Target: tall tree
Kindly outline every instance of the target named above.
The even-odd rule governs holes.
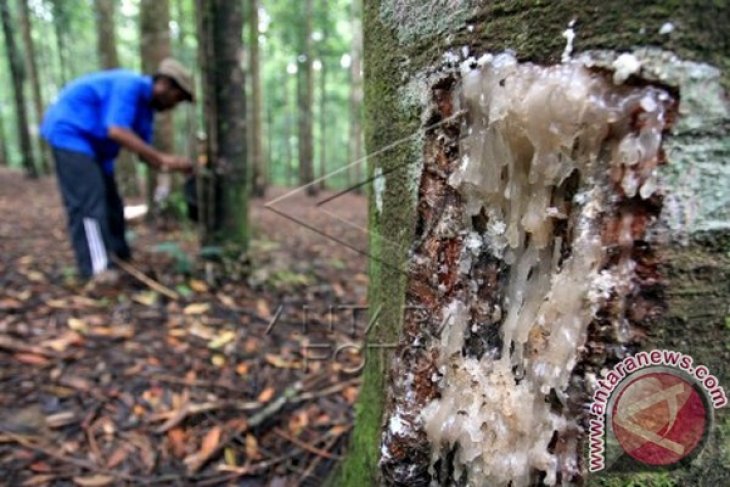
[[[32,28],[28,4],[28,0],[18,0],[18,9],[21,22],[21,27],[26,55],[25,58],[25,67],[30,79],[36,123],[39,127],[43,118],[44,106],[39,79],[35,46],[32,35]],[[40,136],[37,138],[39,161],[42,172],[46,174],[50,173],[50,152],[48,147]]]
[[[247,162],[246,131],[245,78],[241,65],[244,48],[242,39],[243,17],[243,2],[223,0],[196,0],[199,35],[199,59],[203,78],[204,116],[207,139],[207,167],[202,170],[199,197],[205,206],[202,210],[203,242],[227,244],[245,252],[248,247],[249,230],[248,225],[248,205],[249,187]]]
[[[110,69],[119,67],[119,62],[117,48],[115,22],[115,0],[94,0],[94,10],[96,19],[97,45],[97,53],[101,69]]]
[[[25,100],[24,87],[25,77],[23,57],[14,37],[13,27],[14,23],[12,19],[8,0],[0,0],[0,14],[3,26],[6,52],[13,84],[17,130],[23,164],[27,177],[38,178],[38,173],[34,159]]]
[[[142,0],[140,4],[140,45],[143,71],[150,74],[155,73],[161,61],[171,55],[170,26],[170,15],[169,0]],[[157,113],[155,122],[154,145],[160,150],[167,153],[173,152],[173,124],[172,113]],[[155,207],[155,194],[158,184],[158,171],[148,167],[147,171],[146,190],[147,205],[151,210]],[[149,215],[153,216],[156,212],[150,210]]]
[[[678,349],[717,373],[718,383],[729,383],[726,317],[729,288],[730,197],[727,171],[730,74],[727,53],[726,3],[709,0],[667,6],[665,1],[546,2],[506,9],[507,2],[426,2],[424,11],[393,7],[393,1],[373,0],[364,5],[365,132],[371,178],[369,300],[372,317],[351,448],[333,485],[569,485],[585,483],[589,468],[583,453],[589,434],[589,416],[588,409],[602,373],[639,349]],[[710,435],[701,455],[671,471],[676,485],[722,485],[730,474],[725,456],[727,435]],[[619,479],[599,478],[599,483],[661,483],[667,473],[643,474],[641,482],[628,471]],[[566,19],[575,19],[577,37],[565,47]],[[625,152],[636,136],[649,144],[636,151]],[[652,422],[653,428],[671,428],[669,415]],[[681,20],[681,28],[661,27],[668,18]],[[727,410],[716,410],[722,424],[728,424]],[[444,59],[462,54],[469,57],[456,63]],[[664,175],[660,183],[653,179],[654,170]],[[694,208],[691,219],[679,208]]]
[[[5,134],[4,117],[2,114],[2,110],[0,110],[0,166],[4,167],[9,165],[8,156],[7,144]]]
[[[327,0],[321,0],[319,6],[319,13],[318,18],[321,22],[321,39],[318,52],[320,61],[319,82],[319,188],[323,190],[326,188],[327,162],[327,147],[328,143],[327,132],[327,127],[329,123],[327,109],[327,62],[330,56],[328,45],[330,33],[330,6]]]
[[[98,61],[100,69],[111,69],[119,67],[115,18],[115,0],[94,0],[95,23],[97,38],[97,53]],[[123,148],[119,156],[117,173],[121,193],[127,196],[137,196],[141,193],[133,155]]]
[[[250,157],[252,173],[252,196],[260,197],[264,196],[266,188],[266,171],[262,146],[263,135],[262,130],[262,95],[259,44],[259,32],[258,28],[259,20],[258,10],[259,6],[259,0],[249,0],[249,63],[251,96],[249,134],[250,146]]]
[[[351,56],[350,75],[349,137],[348,142],[348,185],[357,187],[359,192],[361,188],[358,184],[363,171],[361,170],[363,153],[362,146],[362,101],[363,97],[362,74],[362,39],[361,0],[352,0],[351,7],[351,27],[352,34],[350,56]]]
[[[301,185],[308,185],[306,191],[308,195],[316,195],[319,189],[317,185],[311,184],[314,179],[313,154],[312,109],[313,104],[312,31],[312,6],[313,0],[305,0],[303,18],[300,27],[300,53],[298,57],[298,63],[297,92],[299,116],[299,173]]]
[[[59,66],[60,84],[65,85],[69,79],[68,52],[67,48],[68,44],[68,36],[70,32],[70,14],[67,2],[64,0],[51,0],[52,11],[53,15],[53,25],[56,43],[56,51],[58,56]]]

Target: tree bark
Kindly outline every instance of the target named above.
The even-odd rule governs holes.
[[[8,156],[7,145],[5,133],[4,121],[4,117],[0,115],[0,166],[6,167],[9,165]]]
[[[118,68],[119,64],[116,39],[115,20],[115,0],[94,0],[95,23],[97,38],[97,54],[99,67],[104,70]],[[121,193],[126,196],[139,196],[140,190],[135,163],[133,155],[124,149],[122,149],[118,158],[117,167],[118,180]]]
[[[327,163],[327,148],[328,140],[327,127],[328,121],[327,116],[327,102],[328,98],[327,93],[327,62],[329,55],[327,44],[330,33],[329,30],[330,21],[327,0],[322,0],[320,4],[322,23],[322,39],[320,42],[320,47],[319,54],[321,65],[319,76],[319,100],[320,104],[319,109],[319,186],[320,190],[326,189]]]
[[[266,189],[266,171],[262,147],[263,134],[262,129],[262,96],[260,63],[259,59],[258,24],[258,12],[259,4],[258,0],[250,0],[249,5],[250,14],[249,19],[249,56],[251,84],[250,133],[251,146],[250,150],[252,174],[252,194],[256,197],[264,197]]]
[[[169,25],[170,21],[170,15],[169,0],[143,0],[140,4],[140,42],[143,73],[154,74],[162,60],[171,55],[171,46]],[[154,146],[164,152],[171,153],[174,149],[172,112],[158,113],[155,118]],[[149,210],[148,215],[154,218],[156,205],[155,196],[159,183],[158,179],[159,175],[158,171],[148,167],[146,182],[146,197]]]
[[[417,9],[407,0],[377,0],[364,4],[365,134],[370,177],[370,307],[375,323],[365,349],[366,362],[350,451],[330,485],[528,485],[638,481],[639,475],[589,477],[583,452],[588,437],[586,408],[591,401],[591,379],[639,349],[667,348],[690,354],[709,368],[726,388],[730,381],[727,321],[730,227],[727,161],[730,112],[726,92],[730,82],[726,27],[720,18],[729,5],[707,0],[679,6],[658,2],[468,2],[421,1]],[[638,271],[617,278],[610,298],[593,313],[579,305],[575,314],[587,313],[585,335],[571,342],[577,361],[560,364],[569,372],[567,382],[537,404],[548,404],[572,427],[558,428],[544,454],[556,464],[539,468],[526,460],[515,460],[515,465],[533,467],[497,480],[490,459],[529,458],[519,440],[499,448],[505,437],[539,444],[536,430],[517,431],[516,424],[540,420],[541,412],[504,403],[514,422],[499,423],[499,399],[527,392],[540,398],[544,392],[533,384],[530,369],[508,371],[506,382],[483,384],[492,369],[481,371],[463,384],[451,373],[465,362],[496,365],[501,356],[511,359],[515,351],[503,348],[511,333],[505,325],[506,317],[528,313],[510,293],[510,279],[518,271],[512,261],[471,245],[474,236],[487,247],[499,244],[500,232],[488,224],[498,222],[496,205],[461,189],[454,180],[460,174],[479,103],[464,97],[465,79],[491,62],[481,55],[507,52],[515,52],[515,68],[547,76],[548,69],[564,69],[578,58],[593,66],[592,77],[621,98],[644,88],[664,93],[669,124],[660,142],[667,151],[667,164],[657,169],[664,177],[654,195],[628,197],[630,190],[611,184],[610,153],[601,154],[595,181],[575,183],[588,191],[590,204],[601,205],[595,194],[611,195],[599,214],[602,226],[589,234],[599,241],[607,273],[622,258]],[[672,471],[672,481],[679,485],[722,484],[730,473],[726,456],[730,418],[726,409],[714,411],[719,428],[695,462]],[[469,463],[459,464],[460,454],[470,448],[468,436],[450,440],[442,427],[477,418],[472,434],[496,433],[478,446],[476,457],[491,452],[484,469],[471,469]],[[560,339],[532,327],[525,346],[526,359]],[[621,65],[618,55],[630,51],[642,65],[624,85],[613,82]],[[429,423],[426,411],[452,400],[455,408],[437,424]],[[580,253],[571,234],[563,234],[564,249],[578,261]],[[572,18],[576,20],[572,54],[563,34]],[[661,472],[640,475],[643,482],[661,482],[667,475]],[[511,175],[492,174],[484,182],[515,181]],[[484,399],[476,409],[467,411],[473,393]],[[484,213],[471,214],[468,204],[483,203]],[[580,287],[593,277],[578,272],[575,281]],[[483,408],[498,412],[492,418],[478,417]],[[556,262],[569,262],[570,256],[555,254]],[[575,212],[579,204],[573,199],[566,211]],[[548,239],[565,230],[556,224]],[[499,88],[485,93],[486,100],[500,92]],[[660,29],[670,19],[674,28]],[[505,77],[503,86],[508,90],[511,78]]]
[[[15,41],[10,10],[7,0],[1,0],[0,9],[6,45],[5,45],[8,62],[13,84],[17,129],[24,170],[28,177],[37,178],[38,174],[33,155],[33,151],[28,123],[28,119],[25,101],[24,87],[25,75],[22,55]]]
[[[350,53],[351,57],[350,74],[350,100],[348,154],[348,186],[355,187],[359,193],[362,187],[358,185],[362,174],[362,127],[361,123],[363,91],[362,82],[362,35],[361,5],[360,0],[354,0],[351,4],[351,14],[352,36]]]
[[[204,115],[207,138],[207,168],[203,175],[202,184],[208,207],[204,216],[203,241],[209,244],[224,244],[242,252],[247,252],[249,235],[248,218],[248,206],[249,184],[246,156],[246,124],[245,79],[241,64],[244,46],[242,40],[243,14],[243,3],[220,0],[205,1],[198,0],[196,5],[199,19],[199,33],[201,70],[203,74]]]
[[[300,55],[297,82],[298,80],[299,140],[298,146],[299,154],[299,183],[307,186],[306,193],[311,196],[318,194],[318,186],[310,183],[314,181],[312,116],[313,96],[312,41],[311,37],[312,31],[312,0],[305,0],[305,5],[302,22],[300,40],[302,48]]]
[[[53,24],[56,43],[56,50],[58,55],[60,83],[63,87],[69,80],[68,71],[67,53],[66,46],[68,43],[67,35],[70,24],[67,11],[62,0],[51,0],[53,16]]]
[[[43,118],[44,106],[41,92],[37,64],[35,45],[32,36],[32,28],[27,0],[18,0],[18,4],[21,22],[23,41],[26,50],[25,65],[30,78],[35,114],[36,124],[39,128]],[[41,171],[45,174],[50,174],[51,170],[50,155],[49,148],[39,134],[37,140],[39,160]]]

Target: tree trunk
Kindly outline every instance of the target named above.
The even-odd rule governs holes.
[[[307,186],[306,193],[311,196],[318,194],[318,187],[312,183],[314,179],[312,117],[313,95],[312,50],[312,0],[305,0],[305,5],[302,22],[300,40],[302,48],[300,55],[297,82],[299,121],[299,141],[298,145],[299,155],[299,183]]]
[[[97,36],[97,52],[99,67],[104,70],[118,68],[119,64],[116,39],[115,24],[115,0],[94,0],[95,23]],[[126,196],[139,196],[140,190],[133,154],[122,148],[117,165],[118,180],[121,193]]]
[[[140,42],[143,73],[154,74],[162,60],[171,55],[171,48],[169,24],[170,20],[169,0],[142,0],[140,4]],[[170,153],[174,150],[172,113],[158,113],[155,118],[154,146],[164,152]],[[158,171],[148,166],[146,182],[146,197],[149,210],[148,215],[153,218],[156,213],[156,193],[158,186]],[[167,190],[169,191],[169,181],[167,181]]]
[[[329,30],[330,20],[328,14],[328,4],[326,0],[320,1],[321,15],[323,17],[322,30],[322,39],[320,43],[321,48],[319,53],[321,65],[319,78],[320,84],[319,89],[320,93],[319,122],[319,189],[323,191],[326,187],[327,171],[327,126],[328,122],[327,117],[327,62],[329,55],[327,45],[329,34]]]
[[[18,0],[18,8],[20,15],[23,40],[26,51],[25,61],[25,66],[30,78],[35,113],[36,125],[39,128],[43,118],[44,106],[41,92],[37,66],[36,53],[32,36],[32,28],[27,0]],[[51,169],[49,148],[38,133],[37,141],[39,160],[41,171],[45,174],[50,174]]]
[[[9,166],[7,146],[5,132],[4,121],[4,117],[0,115],[0,166],[5,167]]]
[[[38,178],[38,171],[35,165],[26,109],[24,90],[25,76],[23,62],[23,56],[16,43],[13,32],[13,22],[11,18],[10,9],[7,0],[0,0],[0,14],[2,21],[6,45],[5,46],[8,62],[13,84],[17,129],[23,164],[27,177]]]
[[[204,216],[203,241],[209,244],[225,244],[243,252],[247,251],[249,234],[248,221],[248,195],[249,189],[246,158],[246,130],[245,79],[241,64],[243,46],[241,34],[243,25],[242,2],[222,0],[196,0],[199,22],[199,32],[201,71],[203,75],[204,115],[207,138],[207,155],[208,167],[204,174],[202,195],[207,195],[207,209]]]
[[[266,172],[262,148],[263,133],[262,133],[261,110],[262,92],[259,56],[258,27],[258,16],[259,0],[249,0],[250,13],[249,24],[249,56],[251,83],[250,138],[251,146],[250,150],[252,174],[252,194],[256,197],[264,197],[266,189]]]
[[[726,27],[720,19],[727,6],[709,0],[668,7],[665,2],[524,2],[425,2],[412,10],[405,1],[378,0],[365,3],[365,130],[370,176],[370,308],[376,323],[369,332],[365,367],[350,450],[331,485],[549,485],[587,482],[589,466],[584,451],[588,441],[589,408],[602,371],[641,349],[674,349],[707,366],[723,385],[730,384],[730,350],[726,345],[730,266],[730,174],[727,170],[730,109],[725,91],[730,85]],[[726,409],[714,411],[720,434],[710,435],[701,456],[670,473],[676,485],[723,485],[730,473],[726,455],[730,417]],[[605,473],[595,482],[638,483],[637,474],[612,479]],[[666,472],[641,474],[642,483],[666,482]],[[634,153],[629,148],[638,137],[647,144]],[[575,18],[575,39],[565,26]]]
[[[363,156],[362,145],[362,102],[363,98],[362,75],[362,15],[361,0],[353,0],[351,4],[351,22],[352,28],[350,78],[350,101],[349,124],[348,155],[348,186],[355,187],[356,192],[361,192],[360,180],[363,173],[362,166],[365,162],[361,161]]]
[[[292,146],[292,126],[297,115],[293,113],[292,106],[290,102],[290,94],[291,88],[290,77],[287,72],[284,79],[283,90],[284,101],[283,106],[285,114],[284,137],[284,142],[285,184],[292,188],[296,183],[296,178]]]
[[[100,68],[105,70],[119,67],[119,63],[117,51],[115,24],[114,20],[115,16],[115,0],[95,0],[94,3],[96,22],[95,21],[97,36],[97,52]]]
[[[67,52],[66,47],[68,43],[67,35],[70,24],[67,11],[62,0],[51,0],[53,16],[53,24],[56,43],[56,49],[58,57],[60,81],[61,87],[67,83],[69,78],[68,73]]]

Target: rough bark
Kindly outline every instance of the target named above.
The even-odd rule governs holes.
[[[439,353],[445,352],[436,340],[427,346],[433,322],[408,313],[409,307],[427,308],[438,320],[449,301],[449,289],[481,288],[490,278],[493,288],[483,301],[499,303],[508,287],[503,280],[511,265],[499,260],[481,259],[471,275],[459,276],[455,268],[465,244],[457,228],[456,237],[431,240],[431,231],[460,221],[464,196],[448,187],[448,179],[457,166],[462,125],[444,123],[437,129],[424,129],[455,115],[453,103],[462,76],[457,66],[464,51],[473,57],[512,50],[519,61],[549,66],[559,63],[567,43],[562,33],[575,17],[574,56],[589,52],[596,56],[631,50],[641,58],[640,46],[654,46],[678,55],[657,54],[629,84],[633,86],[655,86],[679,98],[679,117],[671,134],[665,134],[664,146],[669,152],[661,198],[641,204],[627,201],[608,212],[601,237],[609,248],[619,214],[640,221],[629,231],[627,253],[640,269],[622,305],[603,310],[589,326],[587,341],[573,374],[576,386],[569,391],[567,415],[584,427],[585,419],[578,408],[589,402],[583,382],[587,374],[615,364],[621,353],[642,348],[666,347],[689,353],[712,370],[724,386],[728,384],[727,312],[728,236],[728,173],[722,163],[728,156],[728,111],[726,95],[716,93],[718,85],[728,86],[728,33],[720,19],[728,10],[727,2],[511,2],[411,2],[407,0],[379,0],[365,4],[365,132],[370,176],[385,175],[371,187],[370,220],[370,308],[381,313],[368,340],[366,367],[351,448],[332,485],[426,485],[434,481],[448,485],[476,479],[453,479],[454,450],[445,445],[435,470],[432,455],[441,445],[432,445],[419,422],[419,411],[396,409],[424,405],[444,392],[432,379]],[[697,462],[671,473],[676,485],[722,484],[730,468],[727,456],[730,422],[724,409],[715,412],[718,429]],[[463,355],[481,355],[500,338],[500,319],[486,329],[481,324],[467,334]],[[681,71],[686,62],[707,63],[721,70],[713,82],[661,74]],[[694,204],[694,221],[679,227],[671,223],[670,211],[677,200]],[[652,484],[667,478],[660,473],[616,478],[604,475],[588,482],[614,486],[639,479]],[[558,482],[585,481],[585,458],[576,456],[577,472],[561,466]],[[556,450],[572,441],[585,442],[585,429],[556,439]],[[372,353],[374,345],[398,340],[397,355]],[[623,338],[610,331],[606,324],[624,319],[629,325]],[[422,284],[433,275],[448,293]],[[405,423],[406,434],[393,434],[393,420]],[[595,63],[602,75],[610,76],[611,64]],[[675,30],[660,34],[663,23],[672,22]],[[685,198],[686,176],[696,183]],[[534,471],[531,483],[543,483],[539,472]],[[403,140],[383,154],[377,151]],[[480,227],[479,219],[468,223]],[[509,313],[508,302],[501,315]]]
[[[362,72],[362,44],[363,38],[361,14],[361,0],[354,0],[351,5],[351,14],[352,36],[350,53],[351,57],[350,78],[349,123],[348,154],[348,162],[349,166],[348,177],[350,186],[356,185],[359,191],[360,186],[358,184],[362,175],[362,165],[360,161],[363,156],[362,143],[362,127],[361,123],[362,115],[363,85]]]
[[[204,114],[207,139],[207,166],[201,177],[199,188],[206,199],[207,208],[203,220],[203,241],[212,244],[223,244],[235,248],[235,252],[246,252],[248,245],[249,234],[248,217],[249,177],[247,164],[246,135],[245,79],[241,63],[244,48],[241,35],[243,24],[243,3],[223,0],[206,1],[198,0],[199,34],[201,70],[203,74]]]
[[[140,43],[143,73],[154,74],[162,60],[171,55],[171,45],[169,25],[170,19],[169,0],[143,0],[140,4]],[[155,118],[154,146],[164,152],[171,153],[174,149],[172,112],[158,113]],[[155,193],[158,186],[158,171],[148,167],[146,183],[146,195],[148,207],[152,210],[155,206]],[[152,217],[156,211],[149,211],[148,215]]]
[[[312,30],[312,0],[305,0],[300,36],[301,50],[298,64],[299,66],[297,80],[297,92],[299,116],[299,140],[298,144],[299,164],[299,183],[307,186],[306,192],[309,196],[318,194],[318,185],[310,184],[314,179],[313,154],[312,108],[313,104],[313,78],[312,57],[313,53],[311,36]]]
[[[32,27],[27,0],[18,0],[18,8],[20,16],[23,39],[26,52],[25,60],[25,64],[30,80],[36,123],[39,127],[43,117],[44,107],[39,79],[35,46],[32,35]],[[39,162],[41,171],[45,174],[51,173],[50,151],[44,140],[39,135],[37,138]]]
[[[28,118],[25,100],[24,88],[25,78],[23,55],[19,49],[14,36],[12,19],[9,5],[7,0],[1,0],[0,5],[0,12],[5,40],[5,47],[13,85],[17,130],[23,165],[26,175],[32,178],[38,177],[38,169],[36,168],[28,122]]]
[[[250,150],[252,174],[252,194],[256,197],[264,197],[266,189],[266,171],[262,146],[263,137],[262,124],[262,98],[261,75],[259,56],[258,27],[258,12],[259,4],[258,0],[250,0],[249,5],[250,14],[249,21],[249,62],[251,82],[250,135]]]

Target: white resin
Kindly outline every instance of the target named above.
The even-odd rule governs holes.
[[[485,234],[466,233],[460,271],[467,273],[475,254],[485,249],[511,265],[505,295],[499,315],[503,345],[500,359],[486,353],[480,360],[462,354],[465,333],[474,327],[468,309],[479,304],[451,301],[444,310],[446,325],[441,336],[440,383],[441,397],[430,402],[420,415],[437,459],[442,445],[458,446],[455,459],[456,476],[467,470],[469,485],[514,486],[530,485],[536,470],[546,472],[546,484],[555,484],[559,470],[576,469],[575,453],[559,458],[547,449],[554,434],[576,426],[572,420],[552,411],[546,399],[552,390],[563,399],[590,322],[612,292],[624,294],[630,289],[634,263],[627,257],[609,269],[603,269],[607,255],[601,240],[600,218],[618,190],[631,197],[649,198],[656,189],[655,170],[665,120],[663,92],[652,87],[630,88],[615,85],[575,61],[549,67],[518,63],[510,54],[484,57],[484,62],[464,75],[459,95],[460,104],[468,113],[462,133],[460,165],[448,182],[461,192],[468,215],[483,213],[488,217]],[[554,235],[555,222],[567,219],[572,229],[567,243],[571,255],[560,262],[562,239]],[[562,201],[558,189],[574,171],[578,174],[579,190],[570,202]],[[618,57],[615,77],[622,81],[640,68],[630,58]],[[632,247],[630,214],[621,221],[621,246]],[[630,121],[640,112],[640,128],[632,127]]]

